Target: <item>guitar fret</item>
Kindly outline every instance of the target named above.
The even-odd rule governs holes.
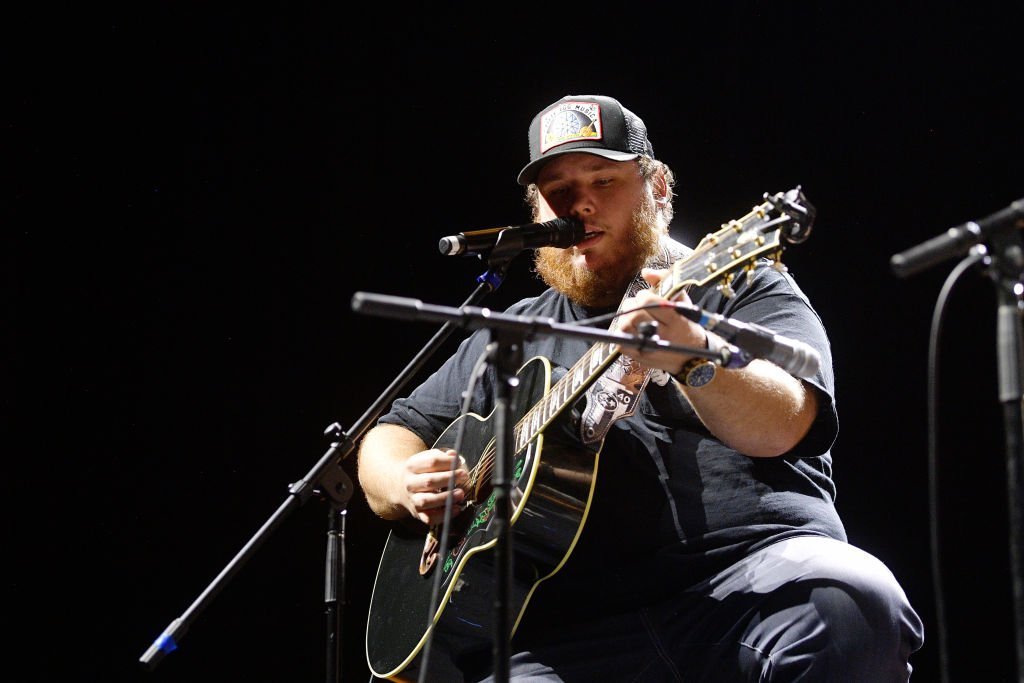
[[[554,386],[546,401],[547,406],[546,415],[546,420],[551,419],[555,414],[561,402],[561,398],[565,384],[563,381],[559,381]]]
[[[585,374],[585,369],[581,364],[577,364],[574,368],[571,381],[572,391],[573,392],[582,385]],[[584,360],[587,358],[584,355]]]

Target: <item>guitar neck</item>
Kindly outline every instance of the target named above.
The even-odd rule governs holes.
[[[618,346],[599,341],[591,347],[550,390],[543,399],[534,405],[517,423],[514,428],[515,452],[523,449],[558,415],[568,406],[574,403],[591,384],[617,359],[621,352]]]

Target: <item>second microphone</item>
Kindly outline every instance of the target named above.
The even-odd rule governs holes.
[[[812,378],[820,370],[821,358],[819,352],[803,341],[787,338],[757,324],[744,322],[706,311],[696,306],[677,302],[669,304],[677,313],[709,330],[717,333],[740,350],[739,358],[735,359],[733,367],[742,367],[755,358],[765,359],[777,365],[796,377]]]
[[[439,242],[439,249],[442,254],[451,256],[467,254],[482,254],[490,251],[500,242],[503,248],[512,248],[516,250],[534,249],[549,246],[565,248],[579,243],[585,237],[585,228],[583,222],[578,219],[570,217],[562,217],[540,223],[534,223],[516,226],[509,226],[464,232],[442,238]]]

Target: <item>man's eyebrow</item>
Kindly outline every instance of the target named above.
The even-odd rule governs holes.
[[[595,157],[594,161],[588,163],[582,166],[581,172],[598,172],[608,170],[615,170],[621,162],[616,162],[599,157]],[[548,183],[560,180],[566,175],[562,172],[553,172],[549,175],[538,179],[538,184]]]

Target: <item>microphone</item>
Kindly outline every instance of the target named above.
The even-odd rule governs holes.
[[[439,249],[442,254],[451,256],[486,252],[498,245],[503,250],[507,249],[517,251],[550,246],[566,248],[581,242],[586,234],[583,222],[573,217],[562,217],[540,223],[534,223],[516,226],[509,226],[464,232],[442,238],[439,242]]]
[[[760,325],[740,321],[717,314],[710,313],[698,307],[681,303],[671,303],[670,305],[681,315],[709,330],[719,334],[739,350],[738,358],[730,358],[724,367],[744,367],[753,359],[758,358],[770,361],[795,376],[805,378],[813,377],[819,369],[821,361],[820,353],[804,342],[779,335]]]
[[[975,245],[987,239],[1003,229],[1008,230],[1015,226],[1020,228],[1020,223],[1024,218],[1024,197],[1014,202],[1009,206],[984,218],[954,227],[937,236],[892,256],[890,260],[891,268],[897,276],[904,277],[914,274],[946,259],[967,252]]]

